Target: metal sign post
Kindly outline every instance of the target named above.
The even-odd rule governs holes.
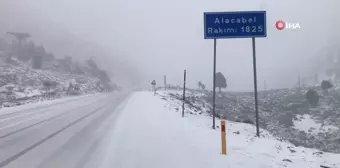
[[[215,91],[216,59],[216,43],[217,39],[222,38],[252,38],[253,48],[254,87],[255,105],[256,126],[257,132],[257,136],[259,136],[259,122],[258,107],[257,84],[256,59],[255,42],[255,37],[267,37],[266,28],[266,11],[239,11],[235,12],[208,12],[204,13],[204,39],[214,39],[214,54],[213,87],[213,124],[212,128],[215,129],[215,96],[216,98]]]
[[[216,86],[216,46],[217,40],[215,37],[214,42],[214,55],[213,70],[213,113],[212,111],[213,115],[213,123],[212,128],[215,129],[215,107],[216,103],[215,102]]]
[[[256,60],[255,39],[253,36],[252,41],[253,57],[253,64],[254,80],[254,88],[255,104],[256,121],[256,134],[259,138],[260,135],[259,134],[259,123],[258,106],[258,100],[257,85],[257,81]]]

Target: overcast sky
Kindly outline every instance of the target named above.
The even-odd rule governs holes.
[[[114,0],[0,0],[0,31],[25,31],[31,33],[37,43],[43,43],[46,49],[59,55],[71,55],[76,58],[84,59],[95,57],[107,70],[116,71],[112,74],[125,74],[126,68],[130,69],[128,76],[138,75],[143,83],[147,83],[155,78],[159,84],[163,83],[163,75],[167,75],[168,83],[175,84],[182,84],[183,70],[187,70],[188,85],[194,88],[199,79],[210,88],[212,84],[213,56],[213,40],[205,40],[203,34],[203,12],[253,10],[267,10],[267,38],[256,38],[259,89],[263,89],[263,81],[266,80],[269,88],[290,87],[295,83],[299,74],[303,75],[309,72],[312,67],[317,66],[317,61],[331,54],[339,54],[339,42],[340,34],[338,30],[340,26],[340,1],[334,0],[237,0]],[[217,41],[217,71],[223,73],[228,81],[228,90],[253,90],[252,56],[251,39],[223,39]],[[281,20],[300,23],[301,29],[279,31],[274,27],[276,20]],[[96,43],[96,48],[88,47]]]

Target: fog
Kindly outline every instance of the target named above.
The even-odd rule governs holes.
[[[306,75],[310,73],[315,73],[319,61],[329,55],[340,53],[338,48],[340,35],[337,30],[340,26],[340,1],[334,0],[319,1],[315,0],[240,0],[236,1],[226,0],[173,0],[169,1],[161,0],[57,0],[0,0],[0,31],[2,35],[7,31],[20,31],[30,33],[36,43],[43,43],[47,50],[61,56],[68,55],[78,59],[94,58],[102,67],[111,73],[113,81],[125,79],[147,85],[154,78],[161,86],[163,82],[163,75],[167,75],[168,84],[182,85],[183,75],[183,70],[187,69],[187,78],[189,87],[196,87],[197,81],[202,81],[210,90],[212,83],[213,57],[213,40],[205,40],[203,36],[203,12],[222,11],[267,10],[267,38],[256,38],[256,46],[259,88],[263,89],[263,80],[267,81],[267,88],[292,87],[296,82],[298,75]],[[228,83],[228,91],[253,90],[253,79],[251,39],[218,39],[217,44],[217,72],[221,72],[226,76]],[[301,29],[280,31],[274,27],[277,20],[296,22],[300,23]]]

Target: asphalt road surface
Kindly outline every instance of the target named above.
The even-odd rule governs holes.
[[[129,94],[124,92],[93,95],[70,99],[60,100],[47,104],[39,104],[0,110],[0,168],[92,168],[96,167],[103,157],[102,155],[106,147],[108,132],[114,125],[115,120],[122,110],[124,103]]]

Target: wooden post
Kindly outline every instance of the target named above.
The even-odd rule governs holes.
[[[222,147],[221,154],[223,155],[227,155],[226,148],[226,132],[225,121],[223,120],[221,120],[221,149]]]

